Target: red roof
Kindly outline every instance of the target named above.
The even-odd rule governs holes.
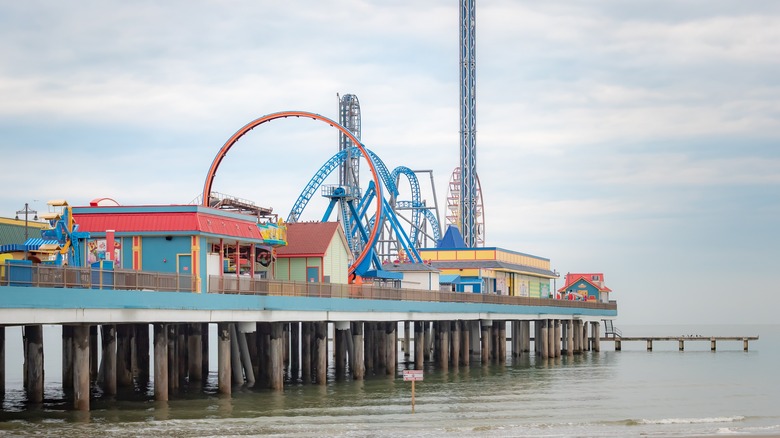
[[[580,281],[584,281],[592,285],[601,292],[611,292],[611,289],[604,285],[604,273],[569,273],[565,275],[565,282],[564,286],[558,289],[558,292],[563,292],[570,286]]]
[[[205,233],[240,238],[262,240],[260,231],[253,219],[244,221],[226,217],[195,212],[145,212],[141,213],[94,213],[74,214],[74,218],[79,227],[79,231],[102,233],[108,230],[113,230],[117,233],[157,233],[174,232]]]
[[[301,223],[287,223],[287,245],[276,249],[277,258],[286,258],[306,256],[324,256],[335,233],[339,232],[340,226],[338,222],[305,222]]]

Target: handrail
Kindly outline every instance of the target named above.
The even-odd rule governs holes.
[[[390,288],[371,285],[364,285],[286,281],[215,275],[208,278],[208,293],[279,296],[359,299],[492,304],[609,310],[617,310],[617,304],[614,300],[608,303],[589,301],[576,301],[479,293]],[[131,290],[175,292],[195,292],[195,280],[191,275],[118,269],[112,270],[39,264],[31,265],[7,265],[0,266],[0,286],[15,286],[123,290]]]
[[[617,310],[617,304],[614,300],[608,303],[589,301],[578,301],[490,294],[410,289],[387,288],[370,285],[360,285],[257,279],[232,276],[209,276],[208,293],[227,294],[332,298],[441,302],[453,302],[555,307],[608,310]]]
[[[42,264],[20,265],[3,265],[0,270],[0,286],[52,287],[57,288],[68,288],[130,290],[165,291],[174,292],[191,292],[195,290],[192,276],[180,274],[116,269],[103,269],[87,267],[58,266]]]

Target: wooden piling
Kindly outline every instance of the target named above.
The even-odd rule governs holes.
[[[364,380],[366,370],[365,363],[365,354],[364,331],[364,324],[362,321],[352,322],[351,327],[353,339],[355,357],[352,371],[353,379],[358,380]]]
[[[554,338],[555,346],[554,357],[561,357],[562,327],[562,321],[556,318],[554,328]]]
[[[116,372],[117,368],[116,363],[116,325],[101,325],[101,336],[102,356],[100,368],[102,371],[102,384],[104,393],[108,395],[117,395],[117,376]]]
[[[72,385],[74,397],[74,409],[82,411],[89,411],[90,407],[90,338],[90,332],[89,325],[77,325],[69,331],[72,335],[72,342],[74,359],[73,362],[73,376]]]
[[[139,323],[134,326],[134,330],[136,342],[135,354],[136,358],[137,378],[139,386],[146,386],[150,380],[150,352],[149,325],[145,323]]]
[[[188,349],[188,381],[190,385],[196,384],[200,384],[204,381],[202,371],[203,367],[202,366],[202,326],[198,323],[189,324]]]
[[[490,337],[492,322],[493,321],[485,320],[480,321],[481,327],[481,359],[482,365],[488,365],[490,360],[490,343],[491,335]]]
[[[218,337],[217,345],[218,361],[218,393],[225,395],[230,395],[232,391],[231,360],[231,352],[230,323],[218,323],[217,335]]]
[[[167,335],[168,329],[166,324],[157,322],[153,324],[154,360],[154,388],[155,400],[162,401],[167,401],[169,392],[168,377],[169,379],[168,368],[168,342]],[[220,391],[222,389],[220,384]]]
[[[290,330],[290,347],[291,351],[290,358],[290,374],[292,382],[297,382],[300,376],[301,354],[301,350],[300,346],[301,340],[301,323],[296,321],[291,323]]]
[[[395,321],[386,322],[386,345],[387,349],[386,366],[386,374],[389,376],[395,376],[398,362],[398,344],[397,331],[398,323]]]
[[[451,321],[451,330],[450,330],[452,339],[451,340],[451,360],[453,367],[457,368],[460,364],[461,338],[460,321]]]
[[[284,323],[278,322],[271,323],[270,344],[270,389],[277,391],[283,390],[284,374]]]
[[[6,379],[5,364],[5,339],[6,337],[5,326],[0,326],[0,401],[4,400],[5,394]]]
[[[70,325],[61,325],[62,332],[61,336],[62,340],[62,350],[61,354],[62,368],[62,385],[63,391],[68,392],[74,388],[73,374],[74,358],[74,346],[73,333],[74,327]]]
[[[420,321],[416,321],[414,324],[414,337],[415,359],[415,369],[419,370],[423,369],[424,358],[425,354],[425,349],[424,322]]]
[[[315,329],[316,355],[316,383],[323,385],[327,384],[327,322],[315,322]]]
[[[43,363],[44,359],[42,325],[28,325],[24,327],[24,336],[26,343],[25,359],[26,371],[26,391],[28,403],[42,403],[44,386]]]
[[[463,320],[465,321],[460,321],[461,329],[461,341],[462,343],[461,347],[460,364],[468,367],[470,364],[470,355],[471,345],[470,341],[471,335],[471,321],[467,321]]]
[[[133,386],[132,361],[132,333],[133,335],[132,325],[128,324],[118,324],[116,327],[116,379],[118,388],[129,388]]]
[[[592,331],[593,347],[593,351],[596,352],[600,352],[600,324],[598,321],[594,321],[593,323],[592,321]]]

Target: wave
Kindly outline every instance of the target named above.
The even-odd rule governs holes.
[[[692,418],[676,418],[654,419],[650,419],[628,420],[627,424],[640,425],[653,425],[676,424],[692,424],[715,423],[727,423],[745,421],[745,416],[727,416],[725,417],[714,417]]]

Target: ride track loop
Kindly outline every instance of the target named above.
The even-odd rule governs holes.
[[[221,148],[215,157],[208,171],[202,194],[202,205],[209,207],[210,197],[213,181],[220,164],[228,152],[239,139],[253,129],[258,126],[271,121],[284,118],[294,117],[298,118],[302,117],[323,122],[335,128],[348,137],[361,152],[365,158],[371,171],[375,186],[378,192],[376,198],[376,217],[382,217],[383,197],[381,181],[375,165],[364,146],[349,130],[333,120],[318,114],[304,111],[283,111],[262,116],[248,123],[229,138]],[[349,283],[355,282],[356,278],[364,273],[366,266],[371,264],[364,261],[370,261],[369,255],[373,250],[374,246],[378,240],[382,221],[375,221],[373,225],[367,241],[362,251],[348,268]]]

